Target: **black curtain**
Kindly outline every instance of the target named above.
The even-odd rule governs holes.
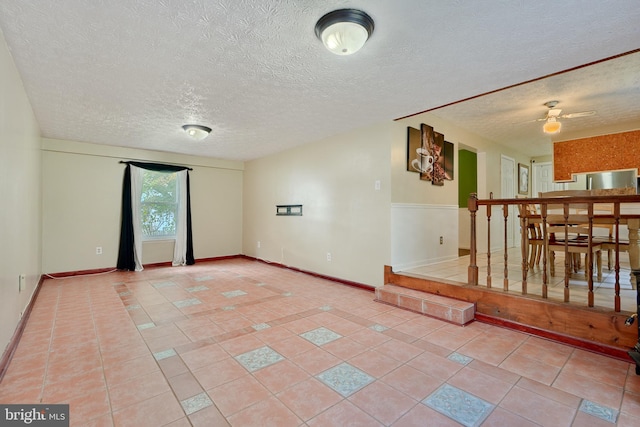
[[[124,172],[122,198],[121,226],[119,250],[117,264],[117,269],[124,270],[135,271],[134,239],[133,228],[133,220],[131,200],[131,171],[130,166],[133,165],[141,168],[158,172],[178,172],[183,170],[187,170],[187,188],[186,201],[187,199],[186,213],[187,233],[186,264],[191,265],[195,264],[193,249],[192,228],[190,198],[190,181],[188,171],[192,170],[191,168],[180,166],[164,164],[127,161],[129,162],[120,161],[127,165]]]

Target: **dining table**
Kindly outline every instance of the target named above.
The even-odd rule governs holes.
[[[629,267],[631,271],[631,285],[633,289],[637,289],[638,280],[640,276],[640,238],[639,234],[640,224],[640,204],[634,204],[634,206],[621,206],[619,214],[592,214],[592,223],[594,227],[601,225],[612,225],[614,231],[612,242],[616,242],[616,234],[619,242],[628,242],[628,249]],[[589,216],[585,214],[570,213],[566,215],[562,213],[551,212],[545,215],[538,213],[527,213],[523,215],[527,225],[532,224],[551,224],[555,225],[574,224],[589,224]],[[523,249],[523,254],[528,260],[528,244]]]

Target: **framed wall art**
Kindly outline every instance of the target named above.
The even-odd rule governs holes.
[[[453,143],[445,141],[444,144],[444,157],[445,179],[448,180],[454,180],[454,157],[455,147]]]
[[[420,150],[422,145],[421,140],[421,132],[419,129],[408,127],[407,130],[407,171],[419,173],[421,172],[421,165]]]
[[[428,181],[437,186],[444,186],[444,180],[454,180],[455,146],[452,142],[445,141],[445,135],[435,131],[433,127],[426,124],[422,123],[419,129],[411,127],[407,127],[407,145],[406,170],[410,172],[419,173],[421,181]]]
[[[438,132],[434,132],[434,140],[432,152],[433,159],[432,182],[433,185],[443,186],[445,177],[445,161],[444,150],[445,146],[444,135]]]
[[[518,163],[518,193],[526,195],[529,191],[529,166],[524,164]]]
[[[421,146],[418,152],[420,160],[420,179],[426,181],[432,181],[433,177],[433,167],[434,159],[433,155],[434,145],[434,128],[425,124],[421,124]]]

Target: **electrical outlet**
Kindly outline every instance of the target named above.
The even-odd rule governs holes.
[[[332,259],[331,253],[329,251],[327,254],[327,261],[329,261],[329,263]]]
[[[104,252],[103,251],[102,247],[98,246],[97,248],[96,246],[96,255],[100,255]]]
[[[257,248],[260,248],[261,246],[261,242],[259,241],[257,241]]]
[[[381,182],[380,180],[376,180],[374,184],[374,187],[376,191],[379,191],[381,188]]]
[[[20,274],[19,277],[19,292],[23,291],[25,289],[26,285],[26,275],[24,274]]]
[[[439,241],[442,246],[443,243],[443,236],[440,236]]]

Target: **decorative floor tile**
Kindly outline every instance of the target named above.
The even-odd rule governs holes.
[[[196,292],[208,290],[210,289],[207,286],[201,285],[199,286],[198,286],[187,288],[185,289],[189,292]]]
[[[206,392],[204,392],[189,398],[181,401],[181,404],[186,414],[186,415],[190,415],[202,409],[213,405],[213,403],[210,399]]]
[[[247,293],[241,290],[233,290],[235,291],[231,291],[223,292],[222,295],[228,298],[239,297],[237,296],[247,295]]]
[[[285,359],[284,357],[269,347],[265,346],[236,356],[235,359],[240,363],[250,372],[254,372],[260,369],[278,362]]]
[[[608,407],[587,400],[583,400],[580,406],[579,410],[583,412],[615,424],[618,416],[618,411]]]
[[[137,326],[138,330],[142,330],[152,328],[156,326],[155,323],[151,322],[152,323],[146,323],[138,325]]]
[[[258,331],[270,328],[271,326],[266,323],[262,323],[258,324],[252,325],[252,328]]]
[[[191,298],[191,299],[176,301],[172,303],[178,308],[184,308],[184,307],[196,305],[201,304],[201,301],[195,298]]]
[[[194,278],[194,280],[200,282],[200,281],[204,281],[213,280],[214,278],[215,277],[208,275],[203,276]]]
[[[386,316],[373,317],[392,309],[373,301],[370,292],[327,283],[325,290],[317,278],[248,260],[236,259],[227,261],[204,262],[193,268],[156,268],[140,273],[121,273],[95,278],[68,278],[64,285],[48,280],[43,284],[23,337],[0,388],[0,402],[6,397],[35,402],[42,398],[71,403],[76,409],[75,425],[88,425],[91,418],[106,425],[125,424],[124,415],[132,416],[131,423],[138,425],[183,425],[226,425],[225,414],[233,425],[242,425],[244,414],[259,414],[244,425],[278,424],[275,420],[281,405],[274,400],[279,399],[301,420],[292,420],[291,425],[360,425],[403,424],[422,425],[443,424],[475,426],[505,417],[504,425],[519,425],[514,415],[527,418],[534,402],[519,404],[533,391],[512,393],[509,403],[502,399],[494,376],[480,375],[468,391],[496,405],[492,406],[451,386],[442,387],[444,381],[419,372],[416,364],[401,366],[383,378],[398,391],[390,390],[383,384],[376,384],[383,372],[401,362],[382,357],[370,371],[371,360],[366,359],[393,347],[377,347],[393,338],[402,340],[403,335],[387,333],[395,331],[407,334],[409,329],[394,326],[387,328]],[[564,396],[573,411],[562,418],[568,426],[575,415],[583,422],[613,427],[618,419],[627,419],[620,406],[587,396],[576,384],[576,396]],[[79,380],[67,381],[65,360],[58,364],[45,350],[51,343],[40,344],[41,335],[50,336],[54,325],[60,333],[59,346],[99,335],[100,352],[77,350],[78,368],[93,368]],[[460,369],[476,354],[492,351],[489,342],[480,342],[474,352],[444,350],[442,334],[422,335],[422,348],[428,348],[450,359]],[[304,339],[303,333],[322,327],[346,337],[321,346]],[[173,300],[195,298],[202,304],[179,309],[184,312],[202,310],[189,316],[177,315]],[[369,327],[353,335],[346,319],[350,306],[362,308],[353,324]],[[520,351],[531,351],[529,336],[513,330],[508,336],[518,337]],[[249,294],[230,300],[220,294],[237,288]],[[112,335],[113,325],[133,325],[140,331],[130,334],[123,327]],[[439,321],[425,318],[423,328],[440,327]],[[557,352],[568,355],[575,349],[557,343]],[[402,392],[419,402],[408,410]],[[224,385],[224,396],[202,393]],[[494,325],[481,325],[481,332],[493,336]],[[133,377],[148,378],[144,383],[124,385]],[[210,325],[209,319],[226,324],[222,331]],[[467,278],[468,259],[460,270],[463,282]],[[185,288],[202,289],[211,288],[201,293],[184,293]],[[80,303],[82,308],[72,320],[67,309],[77,310]],[[558,370],[571,376],[571,363]],[[504,402],[510,413],[497,408],[498,402]],[[43,382],[42,373],[59,378]],[[62,389],[62,382],[73,383],[68,392]],[[45,304],[51,297],[59,299],[56,304]],[[60,366],[47,368],[47,359]],[[401,411],[405,414],[399,420],[391,419]],[[548,425],[563,424],[550,419]],[[519,377],[512,373],[506,382]],[[131,290],[132,296],[118,296]],[[273,323],[271,329],[257,331]],[[252,286],[265,286],[264,292]],[[486,396],[475,390],[486,389]],[[86,308],[87,300],[96,304]],[[542,414],[538,422],[548,420]],[[294,297],[282,296],[289,291]]]
[[[494,408],[495,406],[466,392],[448,384],[445,384],[421,402],[422,403],[460,423],[467,427],[477,427],[484,421]]]
[[[456,352],[452,352],[447,358],[452,361],[459,363],[463,365],[466,365],[473,361],[473,358],[466,356]]]
[[[176,283],[169,281],[165,281],[167,282],[161,282],[153,284],[152,286],[157,289],[164,288],[164,287],[177,286]]]
[[[317,375],[316,378],[343,396],[347,397],[354,393],[375,380],[374,378],[347,363],[342,363]]]
[[[318,346],[321,346],[325,344],[335,340],[341,338],[342,336],[324,327],[322,327],[300,334],[300,336]]]
[[[158,361],[177,355],[176,351],[172,348],[173,349],[170,349],[154,353],[153,354],[155,359]]]

